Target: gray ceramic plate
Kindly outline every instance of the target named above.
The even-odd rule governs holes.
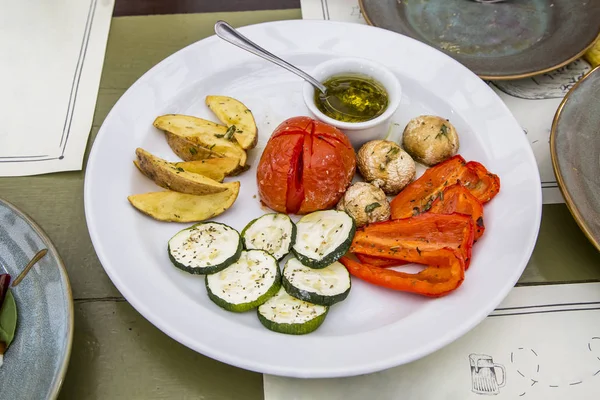
[[[581,56],[591,46],[600,34],[600,0],[509,0],[501,3],[483,4],[470,0],[360,0],[361,9],[368,23],[412,37],[439,49],[460,62],[484,79],[517,79],[544,73],[563,66]]]
[[[53,399],[57,397],[66,372],[71,350],[73,331],[73,306],[71,290],[65,268],[55,248],[41,229],[29,218],[9,203],[0,199],[0,271],[10,273],[13,281],[35,253],[43,248],[48,248],[48,253],[36,265],[16,288],[11,288],[16,301],[18,313],[18,322],[14,340],[4,355],[4,362],[0,370],[0,399]]]
[[[566,96],[559,107],[555,116],[550,137],[551,154],[555,173],[560,188],[571,212],[579,225],[591,242],[600,250],[600,65],[590,72],[573,87]]]

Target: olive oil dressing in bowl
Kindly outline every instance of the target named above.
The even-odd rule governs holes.
[[[317,108],[326,115],[336,120],[343,122],[363,122],[376,118],[384,112],[388,104],[388,94],[382,84],[366,75],[356,74],[344,74],[330,77],[322,83],[327,89],[326,95],[315,89],[315,99],[314,100]]]
[[[343,131],[349,138],[353,146],[357,148],[368,141],[383,138],[387,133],[392,117],[395,113],[400,103],[401,95],[401,89],[399,81],[391,71],[382,65],[366,59],[349,57],[331,59],[319,65],[312,71],[311,75],[327,88],[325,95],[309,83],[305,83],[303,89],[303,95],[306,106],[312,115],[316,118]]]

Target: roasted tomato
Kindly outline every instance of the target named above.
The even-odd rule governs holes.
[[[351,183],[356,167],[356,159],[354,150],[347,137],[336,128],[327,124],[303,116],[290,118],[282,123],[275,129],[262,154],[257,171],[257,182],[260,198],[266,206],[276,211],[294,214],[302,214],[334,207]]]

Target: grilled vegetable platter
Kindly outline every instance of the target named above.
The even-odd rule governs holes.
[[[449,120],[438,116],[417,116],[407,124],[401,140],[372,140],[355,149],[341,130],[306,116],[291,117],[283,121],[271,132],[256,169],[258,196],[265,214],[248,222],[240,231],[219,221],[218,217],[234,204],[242,188],[235,177],[249,170],[247,153],[257,145],[258,133],[252,111],[240,101],[230,97],[208,95],[205,102],[219,122],[211,121],[188,115],[172,114],[158,116],[154,122],[178,160],[165,160],[141,148],[136,149],[133,162],[141,174],[157,185],[157,191],[130,195],[127,200],[140,212],[159,221],[188,223],[165,244],[172,267],[190,274],[203,276],[208,301],[230,313],[254,312],[262,325],[273,332],[295,335],[308,334],[318,329],[337,305],[352,295],[352,279],[359,279],[382,288],[433,298],[450,295],[462,285],[471,262],[473,247],[485,232],[484,206],[500,192],[500,178],[475,160],[465,160],[459,153],[459,134]],[[405,269],[409,265],[422,267],[414,274]],[[417,178],[418,165],[425,171]]]

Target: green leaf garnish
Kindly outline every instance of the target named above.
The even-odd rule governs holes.
[[[387,153],[388,156],[392,156],[398,153],[399,153],[400,149],[399,147],[390,147],[390,148]]]
[[[11,343],[13,341],[17,322],[17,310],[16,303],[11,290],[7,291],[4,301],[0,310],[0,342],[4,342],[7,348]]]
[[[237,129],[235,125],[231,125],[227,130],[224,136],[224,139],[230,140],[234,137],[233,136]]]
[[[446,136],[447,138],[448,129],[446,125],[444,124],[442,124],[442,125],[439,132],[436,136],[435,138],[437,139],[443,136]]]
[[[365,207],[365,211],[366,213],[370,213],[374,210],[379,207],[381,207],[381,204],[377,202],[375,202],[370,204],[366,206]]]

